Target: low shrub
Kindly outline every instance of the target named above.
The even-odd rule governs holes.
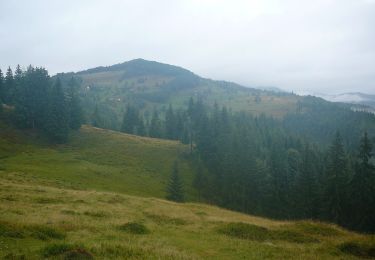
[[[217,230],[219,233],[238,238],[243,239],[258,241],[275,240],[285,241],[293,243],[315,243],[320,241],[313,237],[297,231],[287,229],[284,227],[277,229],[267,229],[267,228],[251,224],[238,222],[239,223],[230,223],[220,226]]]
[[[375,244],[369,245],[371,244],[365,244],[353,241],[349,242],[345,242],[339,245],[338,249],[344,253],[359,257],[368,258],[374,258],[375,256]]]
[[[100,211],[95,212],[89,211],[85,211],[83,214],[87,216],[93,217],[96,218],[103,218],[107,216],[108,215],[104,212]]]
[[[229,236],[238,238],[258,241],[262,241],[266,240],[270,238],[270,231],[266,228],[258,226],[251,224],[244,223],[238,222],[240,223],[229,223],[222,226],[218,228],[218,232]]]
[[[175,218],[163,215],[149,214],[145,214],[146,217],[150,219],[154,222],[160,225],[164,225],[162,224],[169,225],[186,225],[187,223],[187,221],[183,219],[179,218]]]
[[[341,231],[328,224],[320,223],[299,222],[298,222],[293,226],[297,229],[304,233],[306,233],[314,235],[325,236],[327,237],[340,235]]]
[[[31,233],[31,236],[41,240],[56,239],[61,239],[65,238],[65,234],[60,231],[55,229],[51,227],[39,225],[35,225],[28,227],[28,229]]]
[[[84,248],[83,247],[65,243],[54,243],[46,246],[41,250],[41,253],[43,257],[57,257],[68,260],[79,259],[94,259],[94,257],[89,251]]]
[[[133,234],[146,234],[150,233],[149,229],[143,224],[141,223],[133,222],[129,222],[125,224],[124,224],[119,227],[120,230],[123,231]]]
[[[54,243],[46,246],[42,249],[41,253],[44,257],[48,257],[61,255],[65,253],[74,249],[74,246],[70,244],[62,243]]]
[[[25,236],[24,231],[22,228],[22,227],[12,224],[2,221],[0,223],[0,237],[20,238],[24,238]]]
[[[306,234],[302,233],[292,230],[283,229],[281,230],[276,230],[272,231],[272,238],[275,240],[280,240],[295,243],[315,243],[319,242],[319,240],[313,237]]]

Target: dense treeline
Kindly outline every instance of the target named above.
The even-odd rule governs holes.
[[[190,143],[196,163],[197,173],[194,184],[203,200],[229,208],[253,214],[284,219],[317,219],[334,222],[350,228],[362,231],[375,232],[375,170],[372,161],[372,142],[366,133],[357,136],[357,148],[346,151],[339,129],[331,135],[332,142],[327,151],[326,145],[317,145],[305,139],[298,138],[296,134],[285,126],[285,122],[263,116],[255,117],[245,113],[234,113],[224,107],[216,105],[212,108],[207,107],[200,101],[191,100],[186,110],[174,111],[171,105],[165,112],[165,116],[161,119],[155,110],[150,121],[145,123],[142,113],[134,107],[128,106],[124,116],[122,131],[130,133],[179,140],[185,143]]]
[[[34,129],[39,131],[49,138],[52,142],[62,143],[66,142],[71,129],[75,130],[80,128],[83,118],[82,110],[78,93],[78,86],[73,78],[68,82],[67,86],[63,87],[59,78],[51,79],[46,69],[29,66],[24,72],[18,65],[14,74],[9,67],[4,78],[0,70],[0,103],[5,104],[12,115],[11,120],[19,127],[25,129]]]
[[[283,128],[282,123],[265,117],[253,117],[244,113],[231,113],[225,108],[214,107],[213,112],[206,111],[198,101],[189,109],[189,113],[195,133],[193,137],[196,144],[196,153],[207,171],[199,171],[197,176],[196,185],[204,198],[226,207],[255,214],[285,219],[294,219],[307,218],[327,220],[361,231],[375,231],[375,170],[372,160],[372,143],[366,133],[358,137],[359,145],[354,154],[347,154],[339,131],[332,137],[333,141],[328,151],[325,151],[306,140],[300,140]]]
[[[146,115],[140,111],[140,109],[133,105],[127,105],[123,118],[120,131],[127,133],[145,136],[175,140],[179,140],[187,144],[190,140],[191,129],[188,111],[181,110],[175,111],[170,104],[166,111],[160,111],[156,109],[152,110],[151,115]]]
[[[358,137],[367,129],[371,135],[375,135],[375,116],[370,113],[352,111],[349,106],[351,105],[328,102],[316,97],[308,96],[297,103],[297,109],[296,113],[290,113],[283,118],[283,126],[291,132],[296,135],[304,136],[322,145],[329,143],[336,131],[339,129],[345,145],[348,149],[355,150],[358,145]]]

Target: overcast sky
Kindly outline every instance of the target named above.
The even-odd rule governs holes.
[[[182,66],[204,77],[232,81],[248,86],[276,86],[287,90],[332,93],[338,92],[359,91],[375,94],[375,0],[185,0],[139,0],[135,1],[117,0],[56,0],[10,1],[0,0],[0,68],[4,69],[9,65],[13,67],[17,64],[24,66],[31,64],[45,67],[53,74],[59,72],[77,71],[98,66],[115,64],[136,58],[142,58]]]

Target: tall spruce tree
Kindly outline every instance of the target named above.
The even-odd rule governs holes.
[[[345,224],[345,218],[344,218],[347,207],[347,203],[348,199],[347,195],[348,189],[348,164],[347,157],[345,153],[343,144],[342,139],[339,132],[337,132],[334,139],[329,151],[329,158],[325,181],[324,199],[323,202],[325,203],[324,212],[328,219],[329,220],[339,224]]]
[[[14,79],[12,69],[9,67],[8,67],[5,78],[4,87],[4,92],[3,90],[4,95],[3,99],[4,103],[9,104],[11,104],[14,91]]]
[[[61,83],[59,78],[57,78],[55,83],[52,87],[50,94],[49,101],[49,106],[46,123],[45,130],[49,138],[53,141],[59,143],[63,143],[67,141],[69,132],[69,110],[68,110],[64,93],[62,89]]]
[[[319,193],[318,190],[316,171],[316,167],[314,159],[314,153],[310,146],[306,144],[304,148],[302,153],[301,170],[300,174],[297,179],[297,188],[298,192],[297,194],[297,198],[298,218],[317,218],[318,214],[318,210],[317,203]]]
[[[69,80],[68,85],[68,96],[67,100],[69,111],[69,127],[74,130],[78,130],[81,126],[83,121],[83,111],[81,106],[81,102],[78,93],[78,86],[76,81],[73,77]]]
[[[358,230],[362,231],[375,232],[375,166],[370,162],[373,155],[372,150],[372,144],[366,131],[360,141],[360,145],[358,162],[355,167],[355,173],[351,182],[351,213],[352,227]]]
[[[92,126],[97,127],[101,127],[103,126],[103,122],[98,106],[98,104],[95,104],[95,108],[93,113],[91,117],[92,118],[91,121]]]
[[[4,100],[4,77],[2,72],[0,68],[0,111],[2,108],[2,104]]]
[[[173,201],[178,202],[183,202],[184,200],[184,195],[182,179],[181,179],[178,168],[178,164],[176,161],[173,166],[172,172],[167,188],[167,194],[166,198]]]
[[[150,137],[159,138],[160,138],[163,136],[162,127],[162,123],[159,117],[159,114],[157,110],[155,109],[152,116],[150,126],[149,133]]]
[[[171,104],[170,103],[168,110],[166,111],[165,122],[165,128],[166,138],[171,139],[176,139],[178,135],[177,128],[177,120]]]
[[[146,136],[146,127],[144,122],[144,118],[143,115],[139,115],[137,130],[137,135],[144,136]]]
[[[137,130],[139,125],[139,113],[137,109],[134,106],[128,105],[124,114],[124,115],[121,127],[121,131],[126,133],[133,134],[137,134]]]
[[[23,102],[21,101],[19,101],[23,91],[23,72],[20,66],[21,65],[17,65],[14,75],[14,88],[12,102],[14,104],[19,104]]]

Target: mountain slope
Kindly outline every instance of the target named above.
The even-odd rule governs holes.
[[[86,114],[90,116],[98,104],[109,119],[110,128],[118,129],[126,103],[136,105],[145,111],[149,111],[155,108],[164,109],[171,103],[175,108],[186,107],[190,98],[201,98],[208,104],[212,105],[216,102],[237,111],[244,110],[257,115],[264,114],[279,117],[296,110],[296,105],[300,97],[289,93],[280,93],[244,87],[234,83],[222,81],[218,81],[202,78],[187,70],[179,67],[152,61],[138,59],[107,67],[100,67],[83,71],[77,73],[57,74],[67,80],[74,75],[81,82],[82,97],[85,102]]]
[[[358,138],[365,130],[372,136],[375,132],[375,117],[367,114],[368,110],[348,104],[329,102],[317,97],[309,96],[299,96],[291,93],[270,91],[244,87],[234,83],[222,81],[218,81],[202,78],[187,70],[179,67],[156,62],[139,59],[107,67],[100,67],[76,73],[59,74],[65,83],[74,76],[80,84],[83,103],[87,118],[87,123],[93,122],[95,111],[102,117],[100,127],[120,130],[125,109],[129,104],[136,107],[139,111],[146,124],[150,123],[154,110],[157,110],[162,121],[169,104],[173,105],[175,111],[179,109],[186,110],[188,106],[190,98],[201,99],[208,107],[212,107],[216,103],[220,106],[225,106],[234,111],[243,111],[258,116],[262,114],[282,120],[286,128],[295,135],[305,138],[324,145],[330,142],[335,132],[339,130],[348,146],[352,148],[356,147]]]

